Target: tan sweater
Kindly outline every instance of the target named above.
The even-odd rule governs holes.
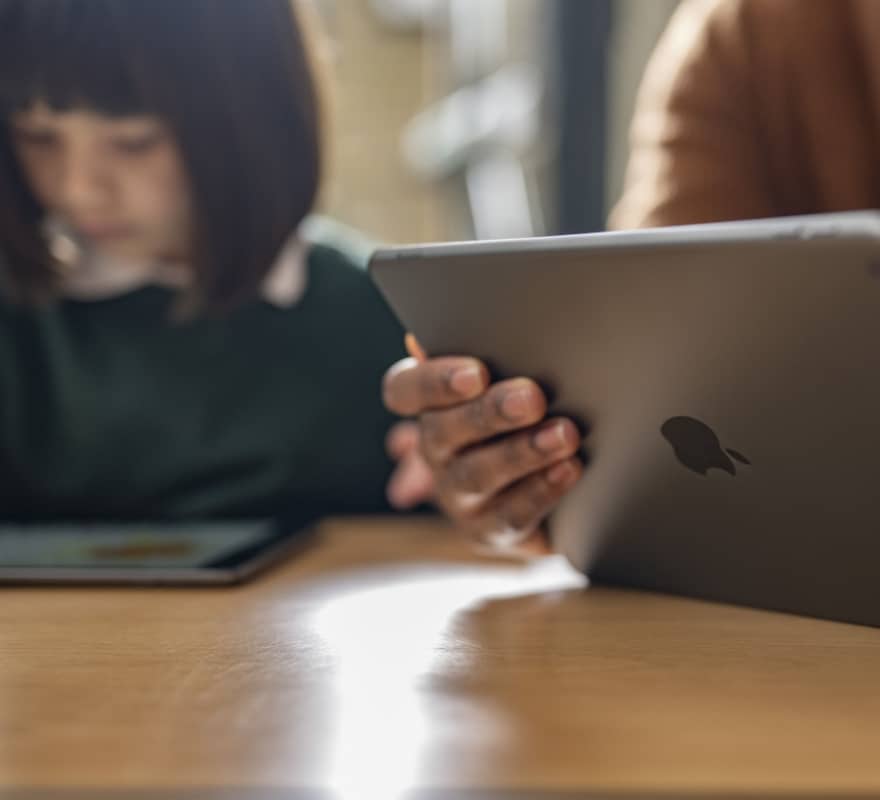
[[[684,0],[650,62],[638,97],[631,138],[632,148],[623,197],[609,219],[612,227],[631,228],[880,207],[880,0]]]

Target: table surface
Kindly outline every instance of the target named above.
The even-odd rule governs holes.
[[[556,556],[526,564],[477,556],[439,520],[329,520],[308,551],[246,586],[231,588],[5,588],[0,610],[0,787],[326,787],[344,795],[389,798],[414,787],[462,787],[685,792],[880,792],[880,630],[624,590],[589,587]]]

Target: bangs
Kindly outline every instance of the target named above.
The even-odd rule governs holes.
[[[42,102],[57,112],[85,108],[111,116],[147,113],[152,110],[146,96],[145,87],[139,84],[135,64],[138,48],[131,35],[118,24],[112,0],[30,0],[26,3],[10,3],[0,0],[0,111],[4,116]]]
[[[45,212],[25,181],[8,133],[8,114],[43,102],[56,111],[86,110],[109,116],[151,115],[165,123],[179,153],[192,197],[191,261],[194,278],[193,307],[220,310],[257,295],[260,283],[287,239],[314,205],[321,164],[319,99],[299,19],[288,0],[0,0],[0,285],[3,277],[3,255],[15,296],[35,297],[52,284],[51,257],[40,234]]]

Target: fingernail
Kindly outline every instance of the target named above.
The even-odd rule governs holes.
[[[531,398],[532,394],[530,390],[524,388],[510,391],[503,399],[501,405],[501,412],[504,417],[510,421],[517,421],[521,420],[527,416],[531,410]]]
[[[427,360],[427,356],[415,337],[412,333],[406,333],[405,338],[405,347],[408,354],[419,362],[423,362]]]
[[[551,453],[563,449],[567,443],[565,433],[565,427],[563,423],[557,422],[538,431],[534,437],[534,444],[537,449],[544,453]]]
[[[454,370],[449,381],[451,388],[460,395],[467,397],[471,396],[479,392],[482,387],[483,379],[482,372],[478,366],[474,365],[472,366],[464,367]]]
[[[547,474],[547,479],[549,483],[556,485],[563,485],[568,483],[575,477],[575,470],[573,466],[568,460],[552,467]]]

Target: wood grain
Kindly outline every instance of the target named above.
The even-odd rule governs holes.
[[[432,520],[381,519],[327,522],[314,549],[249,585],[232,589],[4,589],[0,599],[0,786],[157,787],[218,786],[358,788],[359,796],[391,797],[409,787],[493,787],[742,792],[880,791],[880,631],[676,598],[601,588],[581,589],[576,576],[554,557],[528,565],[477,557],[443,525]]]

